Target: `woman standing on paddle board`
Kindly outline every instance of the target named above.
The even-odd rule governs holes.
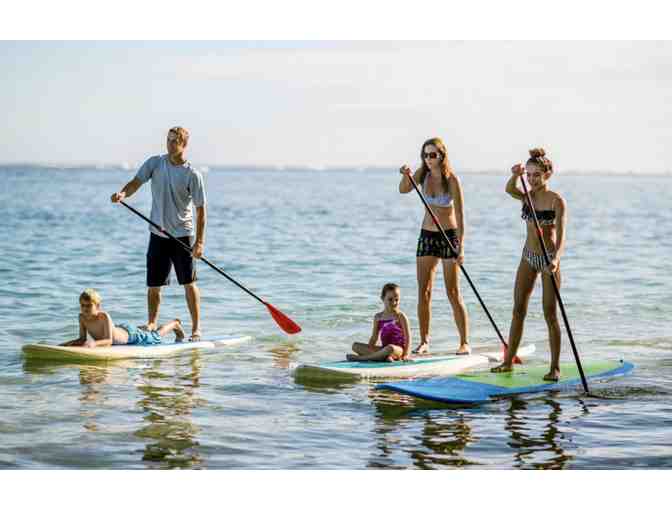
[[[469,325],[467,312],[460,292],[458,264],[462,264],[464,260],[463,244],[464,240],[464,212],[462,187],[449,162],[446,147],[441,138],[432,138],[423,143],[421,150],[421,165],[413,175],[415,181],[419,182],[426,200],[448,236],[457,253],[456,257],[433,221],[429,213],[425,212],[417,247],[416,260],[418,287],[418,317],[420,325],[420,344],[413,352],[424,353],[429,351],[432,289],[439,261],[442,261],[444,282],[460,337],[460,344],[456,354],[470,354],[470,348],[468,343]],[[406,164],[399,169],[402,176],[399,188],[400,193],[408,193],[413,190],[412,182],[406,177],[411,175],[411,169]]]
[[[491,369],[495,372],[512,371],[512,360],[516,353],[521,339],[529,302],[538,274],[542,274],[544,316],[548,327],[551,355],[550,372],[544,376],[544,380],[557,381],[560,374],[559,362],[561,341],[561,332],[557,314],[557,299],[550,279],[554,276],[559,289],[561,284],[560,257],[564,250],[566,217],[566,204],[564,199],[556,192],[549,189],[548,182],[553,172],[553,164],[545,155],[544,149],[536,148],[529,151],[530,157],[525,166],[517,164],[511,168],[512,175],[506,184],[506,192],[515,199],[523,202],[521,216],[527,227],[527,235],[515,281],[513,313],[509,336],[509,348],[503,364]],[[550,265],[546,266],[542,248],[534,221],[534,215],[526,200],[526,194],[517,185],[518,180],[525,172],[530,186],[530,195],[541,230],[541,235],[550,259]]]

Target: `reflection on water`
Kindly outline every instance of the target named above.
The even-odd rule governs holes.
[[[583,437],[591,431],[604,430],[602,415],[607,416],[623,402],[639,396],[630,386],[610,386],[611,398],[581,400],[575,394],[553,393],[531,397],[503,398],[482,406],[460,407],[435,403],[376,389],[374,383],[361,382],[339,383],[298,380],[289,393],[300,394],[306,413],[323,425],[328,433],[328,443],[338,439],[343,456],[360,455],[349,465],[379,469],[480,469],[503,468],[530,469],[562,469],[603,465],[607,458],[619,465],[619,456],[628,458],[630,452],[614,439],[588,453]],[[29,453],[11,448],[0,449],[0,460],[44,455],[43,465],[107,467],[132,466],[154,469],[197,468],[238,465],[239,459],[229,462],[221,457],[248,451],[249,436],[216,435],[218,428],[201,425],[211,423],[220,393],[209,393],[210,384],[202,383],[204,353],[195,352],[175,358],[101,365],[25,362],[24,369],[42,389],[29,402],[35,409],[50,405],[58,391],[59,414],[50,415],[73,429],[67,443],[53,441],[53,434],[45,433]],[[344,439],[332,430],[355,424],[362,409],[371,410],[371,420],[361,424],[354,449],[349,451]],[[259,426],[257,407],[246,408],[250,388],[242,388],[245,397],[236,402],[236,419]],[[316,459],[324,444],[319,433],[298,446],[303,460],[307,450]],[[89,444],[114,444],[116,460],[91,454]],[[36,413],[21,420],[25,427],[42,430],[48,423]],[[284,345],[272,350],[282,364],[292,359],[293,346]],[[644,462],[651,466],[666,466],[670,458],[652,455]],[[294,423],[302,432],[311,430],[307,422]],[[278,466],[296,467],[285,456]],[[665,440],[655,437],[654,444],[663,444]],[[613,439],[617,437],[615,429],[609,429]]]
[[[445,467],[462,467],[473,463],[464,456],[465,447],[475,440],[469,418],[458,412],[447,411],[447,415],[441,415],[436,419],[436,411],[416,409],[391,405],[389,401],[379,400],[376,406],[374,432],[376,436],[374,455],[368,462],[367,467],[374,468],[405,468],[411,464],[420,469],[433,469]],[[405,444],[409,436],[398,433],[411,426],[410,444]]]
[[[285,370],[289,369],[292,362],[301,349],[293,343],[284,342],[273,347],[268,350],[271,352],[273,360],[273,364],[276,368],[285,369]]]
[[[340,393],[350,389],[356,388],[359,384],[366,384],[356,380],[348,382],[349,381],[339,381],[321,380],[313,378],[306,378],[298,376],[294,376],[294,382],[303,389],[310,392],[327,394]]]
[[[529,402],[516,398],[512,398],[506,411],[505,426],[510,435],[509,445],[514,451],[514,459],[513,466],[519,468],[548,469],[563,469],[574,457],[566,453],[560,444],[565,441],[571,441],[559,429],[562,413],[562,405],[551,398],[534,399],[534,413],[543,413],[542,417],[538,418],[528,411]],[[581,403],[583,414],[588,415],[587,407]],[[543,404],[549,408],[545,410],[539,406]]]
[[[473,441],[472,429],[467,418],[461,414],[454,415],[452,419],[446,422],[439,422],[432,419],[430,413],[426,413],[423,420],[420,442],[423,448],[411,452],[413,463],[416,467],[424,469],[429,468],[435,468],[440,466],[461,467],[473,463],[464,457],[464,450],[467,445]]]
[[[573,442],[571,423],[589,415],[589,408],[580,400],[571,399],[562,404],[551,396],[529,400],[517,398],[503,399],[491,405],[470,408],[439,405],[410,397],[392,398],[384,392],[371,391],[371,396],[376,407],[375,422],[375,451],[367,466],[374,468],[404,468],[410,465],[422,469],[483,467],[509,467],[523,469],[566,469],[575,457],[566,450]],[[495,464],[483,463],[483,448],[493,448],[483,444],[484,440],[500,447],[506,445],[509,449],[506,458],[497,460]]]
[[[202,466],[203,460],[198,448],[197,436],[199,429],[191,420],[192,410],[207,403],[198,397],[197,390],[200,384],[200,379],[202,363],[199,352],[193,352],[187,362],[183,357],[167,360],[158,361],[150,368],[143,371],[141,375],[142,382],[137,387],[141,397],[138,403],[145,413],[144,420],[147,424],[135,433],[137,437],[148,440],[142,455],[142,460],[159,468],[197,468]]]
[[[25,360],[23,367],[27,374],[52,378],[58,375],[67,378],[74,373],[78,375],[79,406],[75,413],[80,417],[77,421],[85,431],[99,434],[114,433],[123,428],[123,422],[101,425],[108,411],[117,411],[125,414],[132,413],[134,405],[143,411],[142,426],[131,435],[147,443],[141,451],[141,461],[151,468],[197,468],[204,464],[197,437],[200,431],[192,421],[192,411],[207,404],[199,396],[202,361],[197,350],[189,355],[168,359],[145,361],[129,361],[89,364],[52,361]],[[140,398],[135,403],[133,389],[137,389]]]
[[[87,431],[95,432],[99,430],[96,419],[97,412],[100,406],[105,403],[105,387],[108,383],[109,371],[105,366],[85,366],[80,369],[79,377],[81,388],[81,395],[79,400],[84,404],[81,414],[85,419],[83,426]]]

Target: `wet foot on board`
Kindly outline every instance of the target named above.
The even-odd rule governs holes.
[[[465,343],[466,344],[461,344],[455,354],[458,355],[467,355],[471,354],[471,348],[469,344]]]
[[[545,375],[544,374],[543,380],[545,381],[554,382],[558,382],[560,377],[560,371],[558,370],[551,370],[550,372]]]
[[[512,372],[512,365],[510,364],[505,364],[503,363],[491,369],[491,372],[496,373],[505,373]]]
[[[185,333],[180,320],[176,318],[175,321],[176,319],[177,324],[174,331],[175,331],[175,342],[179,342],[178,343],[183,341],[185,337]]]
[[[421,342],[413,351],[414,354],[428,354],[429,352],[429,342]]]

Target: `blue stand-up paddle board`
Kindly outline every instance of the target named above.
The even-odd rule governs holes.
[[[540,366],[515,365],[513,372],[503,373],[481,372],[451,377],[420,379],[409,381],[380,384],[376,388],[388,390],[432,401],[460,404],[476,404],[486,402],[493,398],[513,395],[566,389],[581,385],[581,381],[576,364],[561,364],[561,376],[559,382],[548,382],[543,380],[543,376],[548,372],[548,365]],[[607,361],[582,364],[586,378],[593,380],[607,379],[628,374],[635,368],[632,363],[620,361]]]
[[[159,358],[173,356],[188,351],[207,349],[213,349],[219,347],[236,345],[251,340],[250,336],[223,336],[215,339],[192,342],[185,341],[181,342],[168,342],[152,345],[115,345],[108,347],[77,347],[45,344],[45,343],[30,344],[23,346],[22,351],[25,357],[29,359],[64,361],[108,361],[128,359]]]

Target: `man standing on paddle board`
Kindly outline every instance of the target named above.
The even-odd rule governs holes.
[[[206,225],[206,195],[202,176],[184,157],[190,133],[183,127],[172,127],[167,136],[167,154],[150,157],[141,167],[134,178],[125,185],[121,191],[112,195],[111,200],[115,203],[131,196],[145,183],[151,179],[152,201],[151,220],[184,243],[192,247],[191,253],[154,227],[150,225],[150,237],[147,255],[148,317],[147,330],[157,329],[162,286],[170,285],[170,269],[174,266],[178,281],[185,289],[185,296],[192,320],[192,341],[201,340],[200,317],[200,292],[196,284],[196,274],[194,259],[203,256]],[[192,206],[196,207],[196,241],[192,244],[194,232]]]

